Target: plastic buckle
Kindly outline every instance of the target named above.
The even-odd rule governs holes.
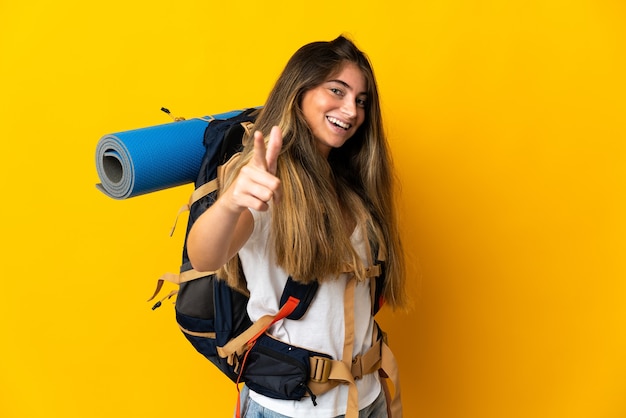
[[[376,264],[374,265],[366,268],[366,277],[379,277],[381,274],[381,268],[380,264]]]
[[[331,369],[331,360],[328,358],[316,356],[312,356],[311,359],[311,381],[317,383],[327,383],[330,375]]]
[[[361,357],[362,356],[358,355],[353,359],[352,363],[351,372],[355,380],[358,380],[362,378],[363,374],[362,366]]]

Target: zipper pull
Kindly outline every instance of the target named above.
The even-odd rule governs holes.
[[[301,383],[300,386],[302,386],[304,389],[309,395],[311,399],[314,406],[317,406],[316,397],[316,396],[311,390],[305,383]]]
[[[171,114],[170,110],[164,107],[162,107],[161,110],[162,111],[170,116],[175,122],[183,121],[186,119],[183,117],[175,117]]]

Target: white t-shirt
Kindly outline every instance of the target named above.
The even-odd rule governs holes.
[[[321,283],[312,302],[304,316],[298,320],[282,320],[273,325],[269,331],[271,335],[285,342],[330,355],[334,359],[341,360],[344,340],[344,297],[347,275],[343,274],[335,279],[327,279]],[[239,253],[250,294],[247,310],[252,322],[267,314],[276,314],[279,309],[280,298],[288,277],[287,273],[276,265],[273,249],[269,244],[270,212],[259,212],[251,210],[254,220],[254,228],[251,236]],[[278,413],[291,417],[326,418],[345,414],[347,402],[348,386],[340,384],[338,387],[324,394],[317,396],[317,406],[314,406],[310,398],[306,397],[299,401],[280,400],[269,398],[250,390],[250,397],[259,404]],[[353,355],[363,354],[371,347],[374,322],[371,313],[371,300],[369,280],[356,284],[355,293],[355,337]],[[356,381],[359,395],[359,409],[365,408],[377,398],[381,390],[378,374],[372,373]],[[351,237],[352,243],[366,266],[367,260],[367,249],[362,232],[362,228],[357,227]]]

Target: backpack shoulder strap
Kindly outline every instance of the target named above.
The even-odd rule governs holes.
[[[290,298],[294,297],[300,301],[296,308],[287,317],[288,319],[299,320],[304,315],[311,303],[320,284],[316,281],[306,284],[297,282],[290,276],[289,276],[281,297],[280,304],[281,307],[285,305]]]
[[[217,352],[222,358],[226,358],[233,362],[233,355],[240,355],[263,334],[267,331],[271,325],[280,320],[285,318],[292,319],[300,319],[304,314],[308,308],[318,288],[318,283],[302,284],[295,282],[290,276],[282,293],[280,309],[275,315],[266,315],[260,318],[256,321],[245,331],[222,347],[217,347]]]

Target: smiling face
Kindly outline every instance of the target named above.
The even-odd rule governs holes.
[[[320,85],[306,92],[302,99],[302,110],[306,121],[316,139],[318,149],[326,158],[332,148],[339,148],[354,134],[364,121],[365,117],[365,109],[367,98],[366,81],[362,71],[353,63],[347,62],[340,70]]]

